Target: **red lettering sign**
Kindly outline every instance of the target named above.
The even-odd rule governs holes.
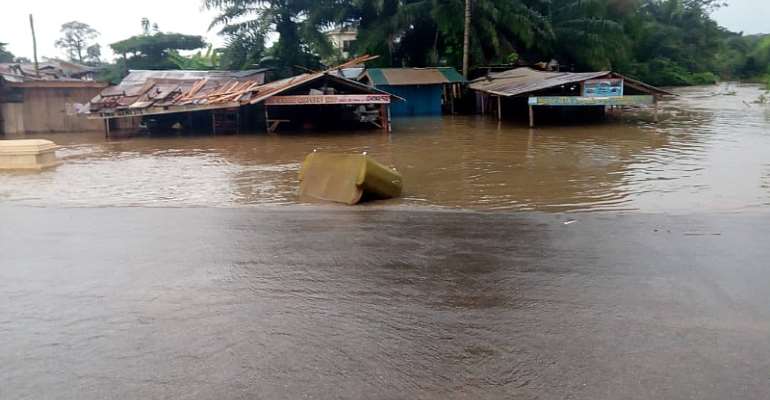
[[[390,104],[390,95],[368,94],[366,95],[303,95],[273,96],[264,101],[266,105],[317,105],[340,104]]]

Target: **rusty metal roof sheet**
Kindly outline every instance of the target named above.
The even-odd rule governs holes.
[[[379,93],[401,98],[338,75],[331,71],[356,65],[376,57],[362,56],[327,71],[301,74],[293,77],[264,84],[264,70],[238,71],[132,71],[119,85],[105,89],[90,101],[90,111],[94,114],[101,114],[101,118],[108,118],[141,114],[145,115],[192,111],[208,109],[236,107],[247,104],[256,104],[268,98],[321,78],[327,78],[368,93]]]
[[[0,63],[0,80],[13,83],[36,82],[46,81],[71,82],[94,81],[90,78],[96,70],[95,68],[84,66],[78,64],[57,60],[46,60],[38,63],[37,72],[33,63]]]
[[[496,95],[503,96],[515,96],[563,85],[602,77],[610,74],[609,71],[590,72],[586,73],[554,72],[539,71],[525,67],[494,73],[472,80],[470,84],[471,89]]]
[[[166,107],[178,105],[224,104],[241,100],[249,88],[255,88],[264,83],[266,69],[259,70],[235,71],[161,71],[131,70],[119,85],[107,88],[91,100],[91,111],[113,113],[128,110],[136,111],[156,107]]]

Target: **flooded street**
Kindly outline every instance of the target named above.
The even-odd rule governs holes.
[[[394,132],[168,137],[105,138],[100,134],[44,135],[61,145],[62,166],[39,173],[0,173],[0,400],[9,399],[512,399],[770,399],[770,248],[765,244],[770,228],[770,108],[751,103],[762,93],[756,85],[729,86],[680,89],[680,97],[663,105],[661,123],[654,124],[650,115],[631,114],[588,126],[544,126],[531,130],[516,122],[464,116],[396,121]],[[405,197],[358,207],[300,204],[296,196],[298,163],[311,150],[366,152],[404,174]]]
[[[579,211],[622,210],[649,212],[669,212],[765,210],[770,203],[770,108],[751,103],[762,93],[757,85],[733,85],[682,89],[680,97],[664,104],[662,122],[653,125],[651,115],[629,115],[602,123],[580,126],[543,126],[531,131],[515,120],[499,124],[492,117],[470,116],[395,120],[394,134],[384,135],[379,131],[299,134],[184,137],[140,137],[105,140],[101,134],[60,134],[44,136],[64,146],[59,153],[65,164],[41,174],[0,174],[0,203],[43,206],[200,206],[224,207],[296,203],[297,174],[302,157],[312,151],[368,152],[377,159],[398,169],[405,178],[405,197],[385,204],[492,210]],[[735,91],[734,95],[712,96],[712,93]]]
[[[568,225],[564,214],[447,212],[437,211],[266,207],[257,209],[111,208],[89,209],[0,208],[0,252],[3,256],[0,286],[0,399],[101,399],[108,398],[255,399],[341,398],[502,399],[760,399],[770,397],[770,271],[766,268],[770,251],[762,238],[770,236],[768,217],[718,215],[707,217],[589,214]]]

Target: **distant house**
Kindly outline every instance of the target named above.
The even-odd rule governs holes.
[[[50,60],[39,63],[37,72],[33,63],[0,63],[0,133],[7,134],[97,131],[104,129],[101,121],[88,120],[77,115],[88,101],[102,89],[106,87],[107,83],[94,81],[95,69],[77,64],[55,60]]]
[[[506,115],[516,114],[520,111],[528,112],[530,126],[534,126],[535,116],[565,115],[570,110],[585,116],[604,115],[606,107],[647,106],[655,106],[657,111],[657,102],[661,97],[673,96],[673,93],[624,76],[610,71],[584,72],[579,73],[544,71],[523,67],[489,74],[472,80],[469,85],[470,89],[476,93],[478,110],[483,114],[494,113],[500,120]]]
[[[465,81],[461,75],[452,67],[434,67],[430,68],[367,68],[358,80],[362,82],[400,97],[406,100],[405,102],[394,103],[391,108],[392,116],[441,115],[443,110],[453,111],[454,101],[461,93],[461,86]]]
[[[352,27],[344,27],[342,28],[336,29],[325,33],[335,48],[341,51],[343,58],[350,58],[352,47],[357,38],[357,30]]]

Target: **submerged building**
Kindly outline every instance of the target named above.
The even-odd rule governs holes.
[[[390,99],[399,97],[346,78],[331,70],[303,74],[269,83],[265,82],[265,70],[245,71],[132,71],[119,85],[105,89],[91,100],[89,109],[90,119],[105,119],[108,131],[116,128],[135,127],[138,122],[150,129],[165,130],[173,129],[196,130],[218,133],[237,133],[243,131],[274,131],[284,128],[304,129],[372,126],[390,130]],[[357,63],[365,61],[364,57],[350,62]]]
[[[103,129],[103,125],[98,121],[89,120],[79,117],[78,113],[82,110],[91,98],[108,85],[103,82],[93,81],[95,69],[68,62],[52,60],[39,63],[37,70],[33,64],[17,63],[8,63],[0,64],[0,133],[9,134],[96,131]]]
[[[489,113],[494,114],[500,119],[508,115],[524,114],[528,116],[530,126],[534,126],[537,117],[556,113],[562,115],[570,111],[576,111],[582,116],[603,115],[607,107],[644,106],[656,106],[661,97],[674,95],[673,93],[609,71],[589,72],[581,73],[541,71],[525,67],[490,74],[472,80],[469,86],[476,94],[477,111],[483,114]]]
[[[431,68],[366,68],[358,79],[362,82],[373,87],[392,93],[406,100],[393,105],[391,111],[393,116],[440,115],[444,112],[454,113],[455,100],[462,95],[462,86],[465,82],[462,76],[452,67],[435,67]]]

